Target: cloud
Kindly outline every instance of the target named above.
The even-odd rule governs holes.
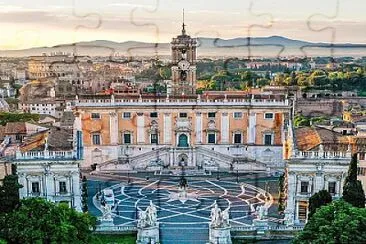
[[[136,3],[109,3],[111,4],[107,4],[107,6],[114,7],[126,7],[137,8],[139,7],[144,8],[149,7],[147,8],[156,7],[152,5],[134,4]]]

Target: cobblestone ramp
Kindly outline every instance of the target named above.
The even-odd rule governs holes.
[[[208,225],[204,224],[187,225],[177,224],[171,224],[167,225],[160,225],[160,240],[162,244],[204,244],[208,243],[209,239],[209,232]]]

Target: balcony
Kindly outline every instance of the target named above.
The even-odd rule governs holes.
[[[74,151],[33,151],[23,152],[17,151],[15,156],[15,160],[19,161],[22,160],[45,160],[52,159],[57,160],[76,159],[76,155]]]
[[[350,159],[351,157],[351,152],[339,151],[295,151],[293,157],[292,155],[293,158],[302,159]]]

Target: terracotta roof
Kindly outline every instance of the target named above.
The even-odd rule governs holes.
[[[317,127],[303,127],[295,129],[296,146],[298,150],[303,151],[307,151],[319,148],[318,147],[321,143],[324,147],[324,150],[336,151],[337,150],[347,150],[348,145],[350,142],[348,136],[345,136],[340,133],[325,128]]]
[[[32,135],[25,138],[23,142],[19,147],[22,152],[33,150],[42,146],[45,142],[45,138],[46,138],[48,133],[47,131],[43,131],[43,132],[36,133]]]
[[[70,129],[52,128],[49,134],[48,138],[49,150],[69,150],[73,149],[73,131],[74,130]]]
[[[26,123],[24,122],[8,122],[5,127],[5,134],[9,135],[10,134],[17,134],[21,133],[22,134],[26,134],[27,130],[26,127]]]
[[[303,127],[295,129],[295,134],[296,146],[298,150],[302,151],[306,151],[311,149],[315,147],[320,144],[321,141],[320,138],[314,129],[310,127]]]
[[[48,142],[48,150],[52,151],[56,151],[69,150],[73,149],[73,131],[71,130],[64,129],[53,127],[49,131],[45,131],[34,134],[30,136],[26,137],[20,148],[21,151],[40,150],[45,150],[46,137]]]
[[[3,139],[5,136],[5,126],[0,126],[0,139]]]

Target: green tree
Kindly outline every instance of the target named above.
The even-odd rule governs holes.
[[[1,112],[0,115],[0,123],[1,125],[5,125],[9,122],[38,122],[40,117],[40,115],[39,114],[23,113],[17,113]]]
[[[342,200],[335,201],[318,209],[314,215],[310,218],[302,232],[299,233],[293,241],[294,244],[321,243],[364,243],[366,239],[366,209],[356,208]]]
[[[313,195],[309,200],[309,211],[308,218],[309,218],[322,206],[326,205],[331,202],[332,202],[332,197],[328,191],[326,190],[321,190]]]
[[[83,176],[82,181],[82,211],[85,212],[83,213],[88,212],[88,193],[87,184],[87,180],[85,176]]]
[[[364,208],[365,206],[365,194],[361,183],[357,178],[357,154],[353,154],[351,162],[349,168],[347,177],[346,177],[343,189],[343,196],[342,198],[347,202],[351,204],[355,207]]]
[[[11,243],[86,243],[90,241],[91,235],[96,225],[96,218],[86,213],[80,213],[64,204],[56,204],[40,198],[29,198],[21,201],[20,207],[2,217],[0,225],[0,237]]]
[[[16,175],[8,175],[4,177],[3,184],[0,188],[0,214],[2,213],[6,213],[10,212],[18,206],[20,202],[19,197],[19,189],[23,187],[23,186],[18,183],[18,176]]]

